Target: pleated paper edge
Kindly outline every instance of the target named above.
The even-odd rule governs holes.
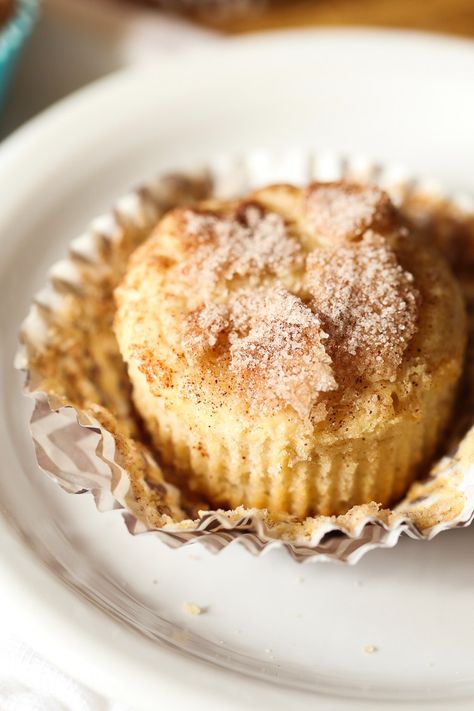
[[[45,392],[29,389],[27,384],[24,391],[36,401],[30,425],[39,466],[67,491],[77,493],[91,492],[100,511],[122,508],[129,531],[134,534],[154,533],[170,547],[177,547],[199,541],[214,554],[237,541],[253,554],[259,555],[283,547],[297,562],[336,561],[355,564],[370,550],[395,547],[402,535],[427,542],[444,530],[468,526],[474,518],[474,463],[463,465],[458,486],[464,498],[464,507],[454,518],[421,530],[408,515],[401,513],[404,501],[393,509],[392,516],[365,515],[350,529],[334,522],[331,517],[317,517],[319,522],[310,535],[293,540],[278,538],[264,520],[265,513],[255,510],[237,510],[233,512],[204,511],[197,521],[149,529],[126,509],[126,473],[115,459],[113,435],[92,418],[69,405],[58,407]],[[249,152],[243,156],[221,155],[198,171],[182,171],[182,176],[207,174],[213,180],[215,196],[225,198],[240,194],[267,183],[286,182],[300,184],[314,180],[337,180],[343,178],[360,182],[375,182],[385,188],[396,204],[410,191],[434,200],[447,199],[462,212],[474,215],[474,200],[467,194],[448,195],[433,181],[410,178],[401,167],[385,167],[362,156],[341,157],[332,153],[296,149],[279,153],[263,150]],[[163,176],[144,185],[117,201],[112,210],[93,221],[87,231],[72,243],[72,249],[95,259],[97,237],[112,241],[122,219],[150,230],[160,215],[153,205],[153,196],[160,194],[161,184],[169,178]],[[43,442],[57,428],[66,426],[65,421],[82,447],[91,436],[101,443],[101,458],[95,472],[68,474],[64,471],[73,459],[71,453],[57,448],[53,457],[46,456]],[[54,278],[73,282],[76,277],[75,264],[68,258],[52,266],[48,285],[34,298],[37,303],[47,302],[49,308],[59,308],[61,298],[54,286]],[[17,355],[16,368],[30,373],[26,346],[45,337],[38,312],[33,305],[23,324],[21,334],[23,343]],[[111,475],[106,469],[120,468],[119,487],[111,488]],[[459,474],[458,462],[446,459],[445,475],[451,468]]]

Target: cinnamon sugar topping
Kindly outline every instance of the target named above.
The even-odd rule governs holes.
[[[359,239],[366,230],[370,228],[380,230],[393,221],[393,207],[387,194],[379,188],[373,185],[364,185],[341,183],[314,183],[308,187],[306,194],[306,210],[310,220],[310,227],[322,242],[335,244]]]
[[[201,355],[209,349],[214,347],[218,340],[219,336],[227,330],[229,326],[229,311],[228,307],[222,304],[217,304],[211,302],[191,313],[186,320],[182,341],[184,350],[191,361],[196,354]]]
[[[303,417],[308,416],[320,393],[337,388],[331,365],[331,360],[326,351],[323,343],[327,336],[322,329],[318,317],[295,296],[282,288],[276,288],[245,295],[234,302],[232,309],[237,329],[230,334],[231,370],[244,377],[256,399],[263,389],[268,404],[286,403]]]
[[[252,290],[244,289],[233,294],[227,307],[219,307],[217,311],[214,304],[209,304],[192,316],[195,328],[188,329],[183,341],[186,354],[192,360],[216,343],[218,337],[224,333],[230,354],[230,371],[244,378],[256,404],[276,405],[283,402],[291,406],[303,417],[308,416],[320,393],[337,388],[329,358],[323,343],[328,335],[322,330],[319,318],[300,299],[283,288],[260,287]],[[203,322],[209,326],[207,330],[202,329]]]
[[[202,298],[202,306],[186,317],[182,338],[184,352],[190,363],[204,357],[235,374],[254,404],[273,406],[289,405],[304,418],[312,413],[322,394],[349,386],[356,378],[373,379],[393,378],[415,331],[419,296],[413,284],[413,276],[403,269],[387,239],[366,226],[387,220],[392,208],[389,198],[378,188],[330,184],[311,186],[307,194],[309,209],[319,237],[324,232],[326,240],[304,258],[303,248],[288,232],[281,217],[248,203],[232,218],[186,211],[186,233],[197,241],[186,267],[194,278],[192,284]],[[219,294],[219,304],[214,300],[213,289],[219,279],[270,274],[277,276],[270,281],[253,279]],[[278,278],[280,272],[298,266],[303,277],[293,279],[293,294]]]
[[[324,328],[329,334],[327,345],[329,352],[340,368],[379,377],[391,377],[400,363],[406,348],[416,329],[418,293],[413,284],[413,276],[399,265],[396,255],[387,245],[383,237],[369,231],[361,242],[329,248],[321,248],[312,252],[307,259],[307,286],[313,297],[312,307],[318,313]]]
[[[303,254],[298,240],[288,234],[284,221],[277,213],[264,211],[259,205],[248,203],[243,206],[238,215],[223,216],[212,213],[187,210],[184,215],[184,224],[189,243],[192,248],[184,266],[184,271],[192,282],[196,283],[203,294],[210,294],[219,281],[229,281],[236,277],[243,277],[264,272],[278,275],[295,265],[303,264]]]

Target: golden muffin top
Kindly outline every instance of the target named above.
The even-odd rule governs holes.
[[[423,332],[433,331],[435,301],[452,291],[451,277],[440,257],[427,254],[402,223],[387,194],[377,187],[343,183],[313,183],[303,189],[288,185],[273,185],[234,201],[209,201],[194,207],[175,209],[163,218],[149,240],[133,255],[126,278],[117,292],[118,307],[116,329],[124,358],[137,364],[158,396],[173,388],[218,408],[221,399],[239,394],[250,410],[274,410],[290,408],[303,418],[324,419],[329,404],[349,391],[358,392],[379,382],[394,382],[403,360],[420,358],[421,347],[412,348],[420,327],[420,311],[426,310]],[[433,342],[441,354],[442,342],[435,337]]]

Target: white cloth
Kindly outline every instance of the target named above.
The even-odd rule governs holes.
[[[25,644],[10,636],[0,636],[0,711],[132,711],[128,707],[106,700],[65,675],[59,670],[37,654]]]

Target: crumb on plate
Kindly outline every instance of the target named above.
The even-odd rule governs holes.
[[[378,647],[372,644],[368,644],[364,646],[364,652],[367,654],[373,654],[377,652],[378,651]]]
[[[184,609],[186,613],[192,616],[197,616],[202,614],[206,612],[206,608],[201,607],[196,604],[197,603],[191,602],[185,602],[184,605]]]

